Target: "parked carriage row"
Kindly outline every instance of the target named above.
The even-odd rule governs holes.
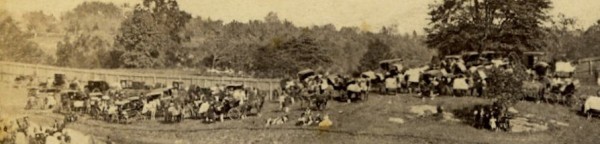
[[[325,109],[328,100],[335,99],[343,101],[367,100],[369,93],[374,91],[386,94],[391,94],[400,92],[411,93],[417,93],[424,97],[434,97],[438,95],[471,95],[484,96],[486,87],[489,69],[495,67],[511,72],[511,63],[503,59],[481,59],[482,55],[475,61],[464,61],[475,54],[469,53],[463,56],[459,55],[445,56],[442,62],[410,68],[404,66],[401,59],[384,60],[379,63],[381,70],[369,71],[352,76],[319,74],[311,69],[298,72],[297,79],[283,79],[280,93],[300,101],[303,107],[313,108],[319,110]],[[178,88],[159,89],[144,95],[134,91],[133,94],[125,94],[134,90],[148,91],[152,87],[139,82],[127,81],[121,81],[121,87],[127,89],[117,92],[111,91],[111,85],[102,81],[90,81],[84,89],[85,98],[79,101],[75,94],[67,94],[73,101],[61,104],[71,111],[84,111],[96,118],[100,118],[110,121],[129,121],[133,119],[164,117],[166,121],[178,121],[185,117],[202,118],[208,121],[221,120],[227,118],[235,119],[244,117],[252,111],[260,111],[264,102],[264,94],[245,89],[241,86],[232,85],[225,87],[211,89],[207,88],[191,87],[186,90],[181,87],[179,82],[172,84]],[[576,80],[572,80],[572,70],[558,69],[558,64],[569,64],[559,61],[551,64],[540,62],[530,63],[531,74],[539,77],[530,81],[540,86],[531,88],[532,93],[530,97],[538,99],[548,99],[548,95],[552,94],[559,99],[571,96],[575,90]],[[491,55],[495,53],[488,52],[483,54]],[[164,87],[164,85],[157,85],[156,87]],[[238,96],[243,93],[247,96]],[[107,103],[114,104],[109,107]],[[257,98],[252,98],[253,93]],[[95,96],[99,92],[103,94]]]
[[[111,122],[129,123],[139,119],[153,119],[157,117],[163,117],[166,122],[176,122],[180,121],[184,118],[202,118],[209,122],[226,119],[240,119],[252,114],[259,114],[265,101],[266,93],[255,88],[249,87],[239,84],[234,84],[218,86],[211,88],[202,88],[192,85],[185,87],[182,82],[176,81],[169,88],[162,84],[157,84],[155,88],[143,84],[143,82],[127,81],[121,81],[119,88],[104,81],[93,80],[88,82],[84,87],[77,82],[70,83],[68,88],[63,88],[45,85],[39,85],[39,88],[29,88],[30,94],[27,109],[52,109],[67,115],[80,114],[88,115],[92,118],[105,120]]]

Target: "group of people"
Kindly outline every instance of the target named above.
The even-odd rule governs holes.
[[[333,124],[328,114],[321,115],[320,113],[314,114],[313,114],[311,109],[307,108],[303,113],[301,113],[295,124],[297,126],[312,126],[327,127],[331,127]],[[283,124],[289,121],[290,118],[288,114],[282,116],[273,118],[268,118],[266,121],[266,126],[279,125]]]
[[[473,110],[473,120],[472,122],[474,127],[480,129],[489,129],[493,131],[502,130],[508,130],[509,126],[509,118],[507,110],[504,107],[496,105],[493,105],[489,106],[476,106]]]
[[[30,122],[28,117],[24,117],[22,118],[16,119],[8,123],[4,122],[2,127],[3,139],[0,139],[0,142],[7,143],[34,143],[57,144],[68,144],[72,142],[71,139],[72,139],[68,132],[65,129],[66,123],[55,120],[54,124],[50,127],[40,126]]]

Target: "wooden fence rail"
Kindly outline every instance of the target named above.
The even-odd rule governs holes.
[[[131,80],[142,81],[148,84],[163,83],[168,85],[174,81],[183,81],[185,85],[193,84],[202,87],[209,87],[218,84],[225,84],[240,83],[260,89],[260,90],[269,91],[269,98],[271,95],[272,91],[278,87],[279,79],[262,79],[248,78],[226,77],[210,77],[202,76],[180,75],[157,74],[153,73],[130,73],[107,70],[85,69],[80,69],[59,67],[43,65],[8,62],[0,61],[0,81],[12,80],[19,75],[32,75],[38,78],[44,79],[52,77],[57,73],[64,74],[69,80],[74,78],[85,81],[90,80],[104,80],[108,82],[118,82],[121,80]]]

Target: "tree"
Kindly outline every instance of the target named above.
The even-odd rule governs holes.
[[[597,23],[589,27],[581,36],[581,40],[584,46],[578,47],[579,48],[573,51],[579,52],[578,57],[584,58],[587,57],[597,56],[600,54],[599,49],[600,51],[600,20],[598,20]]]
[[[550,18],[545,12],[552,7],[550,0],[506,0],[502,1],[498,0],[444,0],[443,2],[431,5],[429,14],[431,17],[430,27],[425,29],[428,33],[426,43],[431,48],[437,49],[442,55],[449,54],[454,54],[464,50],[477,51],[486,50],[509,51],[514,51],[519,52],[529,50],[540,50],[546,46],[545,40],[546,32],[542,24]]]
[[[65,13],[60,19],[66,33],[62,41],[58,42],[57,47],[56,56],[57,58],[56,65],[62,66],[84,68],[98,68],[102,67],[107,68],[115,68],[120,66],[119,58],[122,51],[113,49],[113,41],[121,22],[126,18],[121,8],[112,3],[98,2],[83,2],[75,7],[74,9]]]
[[[359,70],[362,71],[373,70],[378,68],[379,67],[379,63],[381,60],[390,59],[394,57],[395,56],[391,53],[390,46],[385,43],[380,39],[376,39],[369,42],[368,49],[366,53],[365,53],[360,61],[360,66]]]
[[[94,1],[92,2],[84,2],[78,5],[72,10],[65,13],[61,18],[61,22],[64,27],[65,31],[69,34],[76,36],[84,32],[100,31],[102,38],[108,39],[107,35],[110,35],[112,40],[117,32],[121,22],[125,19],[124,11],[116,5],[112,3],[100,2]]]
[[[278,17],[277,13],[273,12],[269,12],[267,15],[266,17],[265,15],[264,21],[267,23],[279,23],[281,22]]]
[[[101,38],[97,36],[82,34],[77,37],[72,42],[70,37],[66,36],[62,41],[57,44],[57,50],[56,54],[57,58],[57,65],[60,66],[72,67],[83,68],[97,68],[102,67],[115,60],[113,59],[107,59],[109,54],[110,44]]]
[[[576,29],[576,24],[577,20],[575,18],[571,18],[567,17],[563,14],[559,14],[556,18],[556,20],[552,20],[551,23],[552,24],[548,29],[548,37],[546,40],[549,45],[546,50],[549,54],[548,53],[549,58],[556,58],[565,57],[576,58],[580,58],[581,54],[577,49],[581,48],[583,43],[580,36],[582,32]]]
[[[22,15],[23,18],[26,24],[26,28],[29,32],[34,34],[35,37],[39,33],[59,32],[57,31],[59,30],[57,27],[57,22],[56,18],[52,15],[47,15],[42,12],[44,11],[37,11],[33,12],[29,12]]]
[[[125,67],[161,67],[177,65],[181,63],[180,57],[186,54],[181,45],[183,41],[188,40],[182,35],[182,31],[186,23],[191,19],[191,15],[185,11],[179,10],[178,3],[174,0],[144,0],[142,4],[136,5],[132,16],[127,18],[121,25],[120,32],[116,38],[116,43],[120,49],[124,52],[120,59]]]
[[[306,35],[301,35],[300,37],[294,38],[289,40],[281,45],[280,49],[280,53],[283,58],[287,58],[287,60],[293,65],[289,65],[289,69],[288,73],[294,73],[302,69],[307,68],[317,69],[322,68],[331,64],[331,59],[326,54],[326,49],[319,45],[317,43],[314,38],[312,38]]]
[[[325,67],[330,66],[332,62],[331,58],[326,55],[326,49],[317,44],[314,38],[309,37],[306,33],[298,37],[291,38],[280,44],[274,43],[272,45],[260,48],[255,55],[255,70],[260,71],[266,71],[270,77],[282,77],[288,75],[292,75],[301,70],[306,68],[315,69],[321,69]]]
[[[21,31],[17,25],[17,22],[12,19],[6,11],[0,11],[0,60],[5,61],[11,61],[31,63],[35,63],[48,64],[54,61],[53,58],[45,54],[43,50],[39,48],[37,44],[31,41],[33,34]]]

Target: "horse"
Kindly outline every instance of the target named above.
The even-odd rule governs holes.
[[[314,105],[315,105],[317,110],[321,110],[321,111],[325,109],[327,105],[328,100],[329,100],[331,95],[331,91],[333,91],[333,89],[323,89],[325,90],[320,90],[320,92],[315,95],[314,101]]]
[[[166,112],[164,117],[164,121],[168,123],[177,122],[178,122],[182,121],[183,117],[182,116],[182,109],[179,104],[172,103],[167,107]]]
[[[266,96],[264,94],[260,94],[260,93],[257,88],[253,88],[251,89],[246,91],[247,98],[247,102],[242,106],[242,112],[243,116],[245,116],[253,110],[251,109],[255,109],[257,115],[260,115],[260,113],[264,105]]]
[[[369,87],[368,86],[368,82],[364,81],[352,81],[346,84],[346,98],[347,102],[351,102],[353,100],[358,99],[363,100],[367,100],[368,98]]]

